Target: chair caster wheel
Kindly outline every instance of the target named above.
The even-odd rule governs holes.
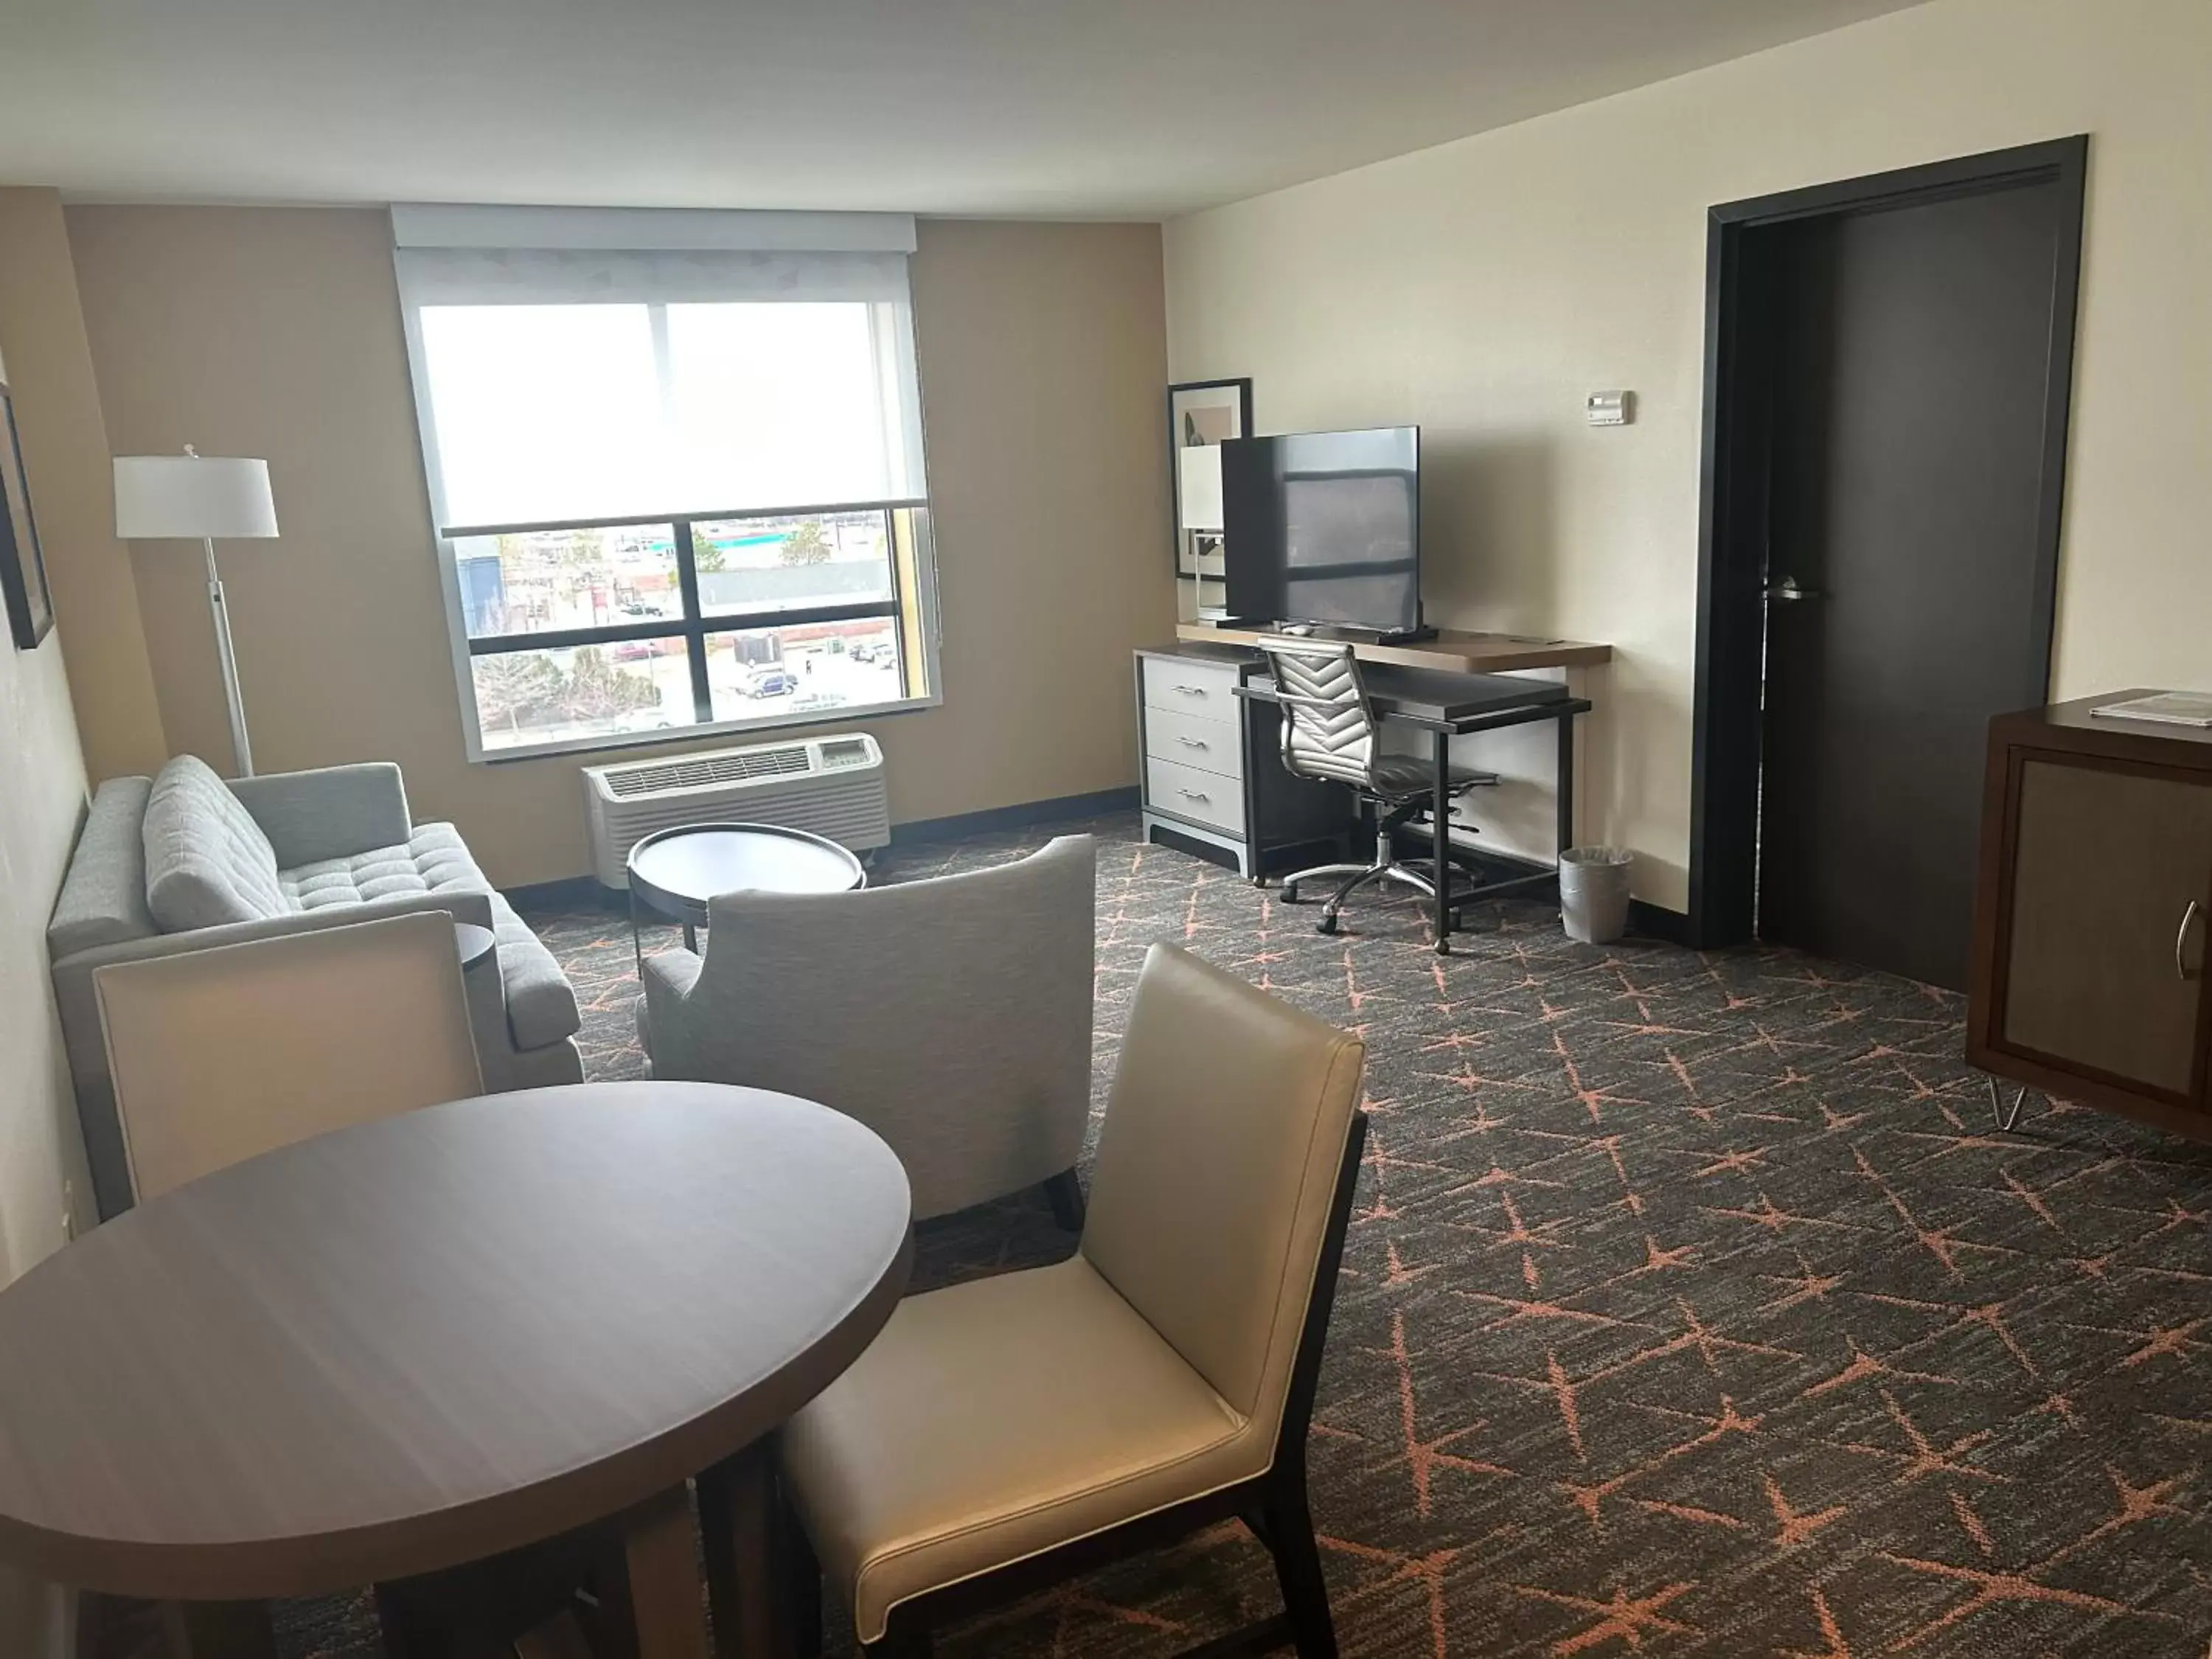
[[[1449,939],[1446,938],[1437,940],[1433,947],[1435,955],[1444,957],[1451,956],[1452,952]]]
[[[1338,932],[1338,918],[1334,914],[1325,912],[1316,924],[1316,932],[1325,935],[1335,935]]]
[[[1279,890],[1278,896],[1279,902],[1288,904],[1296,904],[1302,902],[1297,888],[1286,884]]]

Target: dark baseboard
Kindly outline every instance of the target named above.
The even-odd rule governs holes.
[[[1686,945],[1690,938],[1690,918],[1686,915],[1639,899],[1631,899],[1629,924],[1638,933],[1676,945]]]
[[[1133,785],[1098,792],[1019,804],[944,817],[895,824],[890,832],[894,848],[1024,827],[1038,823],[1136,811],[1140,800],[1138,788]]]
[[[594,876],[581,876],[501,890],[515,907],[546,911],[623,907],[625,896],[617,890],[604,889]]]

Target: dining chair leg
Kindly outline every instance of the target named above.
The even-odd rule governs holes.
[[[1056,1223],[1062,1230],[1079,1234],[1083,1231],[1085,1218],[1085,1202],[1076,1171],[1073,1167],[1048,1177],[1042,1185]]]
[[[262,1601],[202,1602],[169,1603],[164,1613],[173,1651],[193,1659],[276,1659],[276,1650],[267,1606]]]
[[[1338,1650],[1325,1582],[1303,1481],[1282,1481],[1266,1504],[1266,1532],[1299,1659],[1337,1659]]]
[[[628,1510],[623,1518],[626,1575],[640,1659],[708,1659],[708,1650],[703,1615],[690,1493],[680,1485],[647,1499]]]
[[[773,1442],[763,1438],[701,1474],[697,1481],[701,1529],[717,1659],[786,1659],[792,1652],[791,1634],[781,1605],[784,1576],[779,1570],[781,1518],[777,1513]]]

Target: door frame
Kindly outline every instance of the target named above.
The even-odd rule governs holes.
[[[1688,942],[1701,949],[1747,942],[1755,935],[1765,627],[1763,549],[1742,494],[1765,481],[1730,459],[1745,430],[1734,410],[1741,366],[1744,237],[1749,231],[1790,221],[1860,213],[2046,183],[2058,185],[2059,204],[2033,583],[2033,680],[2019,688],[2022,708],[2047,702],[2073,374],[2089,137],[2079,135],[1717,205],[1708,210],[1696,656],[1694,675]]]

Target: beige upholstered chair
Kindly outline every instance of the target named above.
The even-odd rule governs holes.
[[[1364,1133],[1361,1042],[1170,946],[1153,946],[1139,984],[1100,1143],[1081,1250],[1066,1263],[960,1285],[908,1299],[858,1363],[793,1419],[782,1435],[781,1467],[798,1521],[872,1654],[927,1654],[932,1626],[1234,1516],[1245,1518],[1273,1554],[1287,1612],[1248,1635],[1295,1644],[1305,1659],[1336,1653],[1305,1492],[1304,1441]]]
[[[102,967],[93,975],[135,1195],[143,1200],[264,1152],[348,1125],[483,1092],[452,917],[424,913]]]
[[[713,900],[704,956],[670,951],[644,960],[639,1030],[656,1077],[761,1086],[817,1100],[858,1119],[880,1134],[906,1164],[916,1219],[937,1216],[1042,1183],[1065,1225],[1079,1227],[1082,1200],[1073,1171],[1090,1121],[1097,854],[1090,836],[1060,837],[1033,855],[981,871],[836,894],[731,893]]]

